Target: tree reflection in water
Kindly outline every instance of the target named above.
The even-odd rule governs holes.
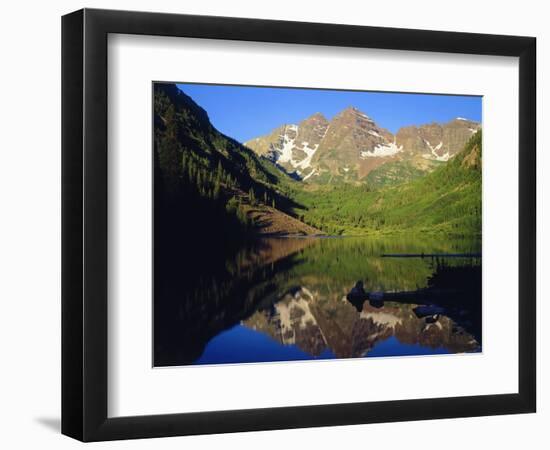
[[[393,342],[390,349],[372,352],[385,357],[400,353],[399,345],[411,346],[413,354],[477,352],[481,350],[481,258],[383,258],[384,253],[479,253],[480,240],[397,237],[389,239],[357,238],[275,238],[255,241],[224,257],[223,262],[211,260],[217,255],[212,252],[209,264],[199,265],[184,275],[173,269],[155,273],[154,334],[155,366],[214,363],[326,358],[346,358],[366,356],[382,342]],[[257,339],[257,350],[262,357],[239,354],[238,341],[223,338],[228,331],[237,329],[252,331],[246,334],[247,346],[255,344],[249,341]],[[359,280],[363,283],[364,297],[350,295]],[[206,359],[203,355],[210,345],[218,345],[217,355]],[[284,349],[297,349],[301,351],[284,354]],[[263,345],[266,335],[273,346]]]

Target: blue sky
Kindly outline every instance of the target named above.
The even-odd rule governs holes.
[[[386,128],[394,134],[402,126],[423,124],[433,122],[446,122],[457,117],[461,117],[481,122],[482,108],[482,97],[421,94],[412,94],[326,90],[252,87],[196,84],[177,84],[180,89],[206,110],[214,126],[223,133],[242,142],[268,133],[277,127],[284,124],[297,123],[317,112],[321,112],[329,120],[346,107],[354,106],[369,116],[381,127]]]

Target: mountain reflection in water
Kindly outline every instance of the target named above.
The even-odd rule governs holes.
[[[155,263],[154,344],[154,366],[256,362],[474,352],[481,352],[481,257],[387,258],[382,254],[431,253],[451,253],[478,254],[481,247],[479,239],[419,238],[415,236],[386,238],[276,238],[259,240],[219,258],[214,252],[186,267],[184,273],[171,259],[170,271]]]

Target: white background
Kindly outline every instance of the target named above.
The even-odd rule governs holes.
[[[60,15],[83,6],[267,18],[511,34],[534,35],[538,36],[539,100],[538,104],[539,194],[539,231],[550,220],[542,199],[548,196],[549,183],[542,180],[543,169],[549,169],[550,159],[542,150],[550,134],[544,127],[543,107],[550,104],[547,88],[550,65],[550,36],[541,2],[482,2],[465,0],[444,6],[440,1],[330,2],[281,1],[277,2],[208,1],[188,3],[157,0],[153,3],[139,0],[102,2],[89,0],[88,2],[14,2],[4,7],[1,18],[2,94],[0,103],[2,139],[0,172],[2,216],[0,223],[0,297],[2,304],[0,331],[2,366],[0,387],[1,443],[5,448],[72,448],[80,444],[59,435],[60,317]],[[420,422],[180,438],[99,444],[95,447],[142,448],[175,448],[185,445],[195,448],[271,448],[309,446],[321,448],[349,445],[422,448],[433,444],[451,449],[469,446],[477,448],[546,448],[550,440],[547,423],[550,419],[550,390],[539,382],[539,414],[531,415]],[[549,287],[543,276],[548,264],[539,256],[539,381],[549,377],[547,348],[550,338],[550,330],[542,326],[550,311],[543,299]],[[549,239],[539,233],[539,254],[550,251]]]
[[[119,416],[373,401],[452,396],[517,393],[517,299],[509,292],[517,292],[517,263],[500,264],[507,258],[517,262],[518,58],[334,48],[258,43],[223,42],[192,39],[116,35],[109,38],[109,250],[109,417]],[[175,80],[183,77],[190,82],[230,83],[364,89],[387,91],[400,89],[415,92],[483,94],[483,334],[483,354],[382,359],[374,358],[318,362],[297,362],[169,368],[151,370],[152,341],[151,192],[151,80]],[[293,67],[292,71],[266,71],[264,67]],[[229,73],[216,70],[220,66],[233,68]],[[403,382],[402,373],[407,373],[407,383]]]

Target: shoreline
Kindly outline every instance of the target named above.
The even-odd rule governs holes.
[[[317,234],[313,235],[299,234],[282,234],[274,233],[258,234],[253,236],[260,239],[265,238],[293,238],[300,239],[305,238],[328,239],[362,238],[400,237],[410,236],[411,237],[417,236],[434,237],[468,238],[482,239],[482,235],[478,234],[460,234],[440,232],[410,232],[404,231],[402,232],[389,232],[381,233],[361,234],[339,235]]]

